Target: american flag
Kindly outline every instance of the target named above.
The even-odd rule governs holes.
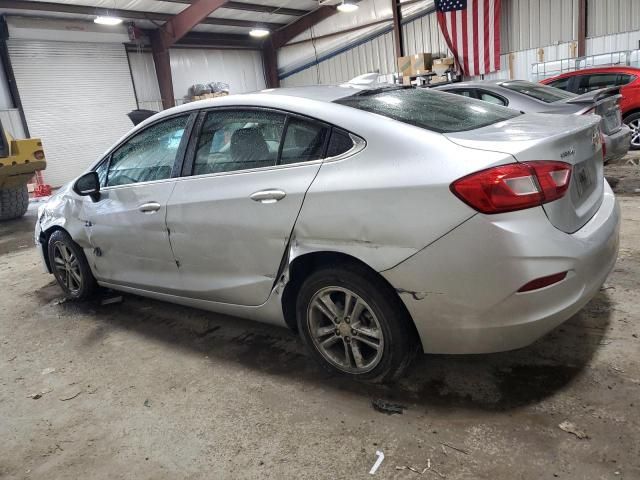
[[[500,69],[500,16],[501,0],[436,0],[437,17],[440,28],[450,49],[453,53],[464,74],[470,76],[483,74],[495,71]]]

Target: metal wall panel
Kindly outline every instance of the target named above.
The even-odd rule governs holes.
[[[17,84],[31,136],[42,139],[48,163],[44,176],[46,182],[54,186],[60,186],[77,176],[90,164],[99,158],[111,145],[133,127],[126,115],[136,107],[134,92],[125,49],[122,44],[60,42],[9,39],[8,48]]]
[[[405,53],[409,55],[424,52],[429,52],[434,55],[451,55],[438,25],[437,18],[437,14],[434,12],[416,19],[402,26],[402,31],[403,41],[405,48]]]
[[[640,1],[636,0],[587,0],[587,36],[593,37],[632,31],[636,30],[640,30]]]
[[[395,69],[395,57],[392,32],[389,32],[372,40],[340,54],[323,61],[316,65],[289,76],[281,80],[281,86],[285,87],[318,84],[332,84],[345,82],[361,74],[375,72],[385,75],[393,73]]]
[[[501,30],[501,47],[502,53],[512,52],[574,40],[574,29],[577,16],[577,0],[502,0]]]

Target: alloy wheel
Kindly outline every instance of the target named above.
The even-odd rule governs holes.
[[[631,129],[632,131],[631,140],[631,144],[633,147],[640,148],[640,119],[635,119],[628,123],[628,125]]]
[[[53,265],[56,271],[58,278],[71,293],[76,293],[82,289],[82,274],[78,259],[71,249],[64,242],[56,242],[53,247]]]
[[[368,372],[375,368],[381,360],[384,348],[384,335],[379,321],[369,305],[359,296],[352,291],[343,287],[330,286],[321,289],[312,297],[307,310],[307,319],[310,335],[315,347],[326,360],[340,370],[354,374],[360,374]]]

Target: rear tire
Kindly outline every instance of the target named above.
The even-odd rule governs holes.
[[[76,300],[82,300],[91,296],[97,290],[97,283],[91,271],[85,255],[79,245],[73,241],[69,234],[61,230],[57,230],[50,235],[48,242],[48,253],[49,263],[55,278],[67,297]]]
[[[640,112],[630,114],[623,119],[623,123],[630,127],[632,131],[632,135],[630,149],[633,150],[640,150]]]
[[[408,314],[394,291],[378,276],[364,267],[354,264],[323,268],[313,273],[302,283],[297,299],[296,312],[299,332],[310,354],[325,370],[357,380],[379,383],[389,382],[398,379],[408,367],[418,350],[418,339]]]
[[[0,221],[15,219],[23,216],[27,212],[29,201],[29,197],[28,190],[26,185],[21,185],[17,187],[7,188],[0,189]]]

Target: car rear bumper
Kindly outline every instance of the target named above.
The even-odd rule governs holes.
[[[488,216],[478,214],[431,245],[397,266],[381,273],[396,289],[415,322],[425,353],[485,353],[515,349],[528,345],[571,317],[595,296],[613,268],[617,257],[620,217],[616,200],[609,186],[605,184],[604,199],[599,209],[587,224],[573,234],[564,233],[551,225],[541,207],[514,213]],[[557,284],[525,293],[516,293],[522,286],[534,279],[566,271],[568,276]]]
[[[605,161],[606,162],[623,158],[627,153],[630,147],[631,137],[631,129],[626,125],[622,125],[622,127],[615,133],[611,135],[605,135],[604,138],[606,150]]]

